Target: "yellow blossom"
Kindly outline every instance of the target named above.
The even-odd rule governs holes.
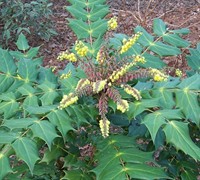
[[[83,45],[85,44],[81,41],[76,41],[75,48],[76,51],[78,55],[82,57],[86,56],[87,52],[88,54],[89,48],[85,45]]]
[[[107,82],[107,80],[101,80],[96,82],[95,81],[92,85],[94,94],[95,93],[98,93],[103,90]]]
[[[135,55],[134,62],[138,62],[144,64],[146,62],[145,57],[140,56],[142,55],[137,55],[136,57]]]
[[[74,53],[70,53],[67,51],[60,53],[60,55],[56,58],[61,61],[63,60],[67,60],[71,62],[76,62],[77,60],[77,59]]]
[[[168,77],[168,76],[164,74],[160,71],[157,69],[150,69],[150,75],[153,77],[154,81],[160,82],[161,81],[166,81]]]
[[[181,77],[182,75],[182,71],[180,69],[176,69],[175,74],[177,75],[175,76]]]
[[[122,87],[123,87],[125,92],[128,94],[133,96],[136,100],[140,100],[142,98],[139,91],[136,89],[128,85],[122,85]]]
[[[116,29],[118,25],[117,21],[117,17],[115,17],[111,18],[108,22],[108,30],[115,30]]]
[[[69,72],[65,74],[65,73],[60,76],[60,79],[66,79],[70,77],[71,75],[71,71],[69,71]]]
[[[60,103],[60,106],[57,108],[61,109],[66,108],[71,105],[77,102],[78,100],[78,96],[77,96],[72,93],[68,94],[70,95],[64,95]]]
[[[97,54],[96,59],[99,64],[103,64],[105,60],[105,56],[104,52],[101,51],[101,48]]]
[[[136,64],[132,62],[133,63],[128,63],[123,66],[118,70],[117,71],[113,71],[113,72],[109,78],[111,81],[112,82],[118,81],[117,80],[121,77],[126,74],[129,69]]]
[[[124,39],[123,42],[123,44],[120,51],[120,54],[122,54],[129,50],[136,42],[142,34],[141,32],[137,32],[135,35],[127,40]]]
[[[104,119],[99,121],[99,124],[101,132],[103,137],[106,138],[108,135],[109,137],[109,129],[110,121],[108,119],[104,118]]]
[[[92,84],[91,83],[88,79],[80,79],[78,82],[78,83],[75,90],[76,90],[76,91],[81,89],[88,85]]]
[[[126,111],[128,111],[129,107],[128,101],[126,100],[121,100],[117,102],[117,109],[121,111],[123,113]]]

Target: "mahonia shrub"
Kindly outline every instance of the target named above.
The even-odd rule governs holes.
[[[111,179],[196,179],[198,175],[198,170],[200,157],[199,138],[200,113],[199,98],[200,89],[199,60],[199,44],[195,49],[189,48],[190,53],[187,57],[188,64],[191,68],[184,79],[180,70],[175,70],[178,77],[172,77],[167,74],[168,68],[163,61],[164,57],[176,56],[182,53],[182,48],[188,48],[190,43],[182,38],[182,34],[188,34],[188,29],[169,30],[161,19],[154,19],[153,24],[153,33],[149,33],[141,26],[135,27],[132,37],[115,33],[117,26],[117,17],[106,19],[109,9],[104,0],[84,0],[80,1],[74,0],[68,0],[71,4],[67,9],[75,19],[68,19],[69,25],[77,36],[74,46],[59,54],[57,60],[68,61],[65,69],[55,74],[49,69],[42,67],[42,60],[37,54],[40,47],[30,47],[24,35],[21,33],[16,43],[18,50],[14,51],[0,49],[1,58],[0,79],[0,179],[96,179],[100,180]]]

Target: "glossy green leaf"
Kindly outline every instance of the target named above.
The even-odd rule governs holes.
[[[176,103],[177,107],[179,107],[183,112],[186,118],[197,124],[198,127],[200,123],[200,108],[198,100],[198,95],[195,93],[194,93],[186,88],[182,89],[184,90],[179,90],[175,93],[176,95]]]
[[[183,39],[177,34],[165,34],[163,37],[163,41],[168,43],[174,46],[179,47],[187,47],[191,44],[189,42]]]
[[[0,144],[8,144],[12,142],[17,139],[17,134],[12,132],[7,132],[0,130]]]
[[[32,59],[32,58],[36,57],[39,51],[39,48],[41,47],[34,47],[30,49],[24,54],[24,58]]]
[[[180,29],[175,30],[171,30],[169,31],[177,34],[184,34],[184,35],[189,33],[191,31],[187,28],[182,28]]]
[[[179,151],[179,149],[181,150],[186,154],[190,155],[194,160],[200,160],[200,148],[196,145],[194,143],[191,139],[189,132],[188,125],[185,123],[177,121],[169,121],[167,125],[165,126],[163,130],[164,130],[166,137],[168,143],[172,143]]]
[[[89,29],[90,31],[89,25],[81,20],[77,20],[77,19],[74,20],[68,19],[69,23],[69,27],[73,30],[76,35],[77,35],[78,39],[88,38],[89,36]]]
[[[165,35],[166,31],[166,24],[160,19],[157,18],[153,20],[153,30],[156,35],[161,36]]]
[[[59,95],[56,91],[56,86],[55,84],[48,81],[45,81],[45,82],[38,86],[38,87],[44,91],[44,95],[42,95],[42,97],[40,99],[42,103],[42,105],[52,105],[54,101]]]
[[[44,140],[47,144],[50,150],[51,150],[51,145],[53,141],[57,136],[58,138],[57,132],[56,134],[55,126],[48,121],[46,120],[39,121],[39,119],[37,122],[30,126],[30,128],[32,131],[34,136],[37,137],[38,137]]]
[[[88,12],[78,4],[79,5],[75,4],[71,6],[69,6],[66,8],[68,12],[69,11],[71,14],[71,15],[77,19],[82,19],[80,20],[86,21],[88,19],[87,14],[88,16]]]
[[[147,32],[143,27],[139,26],[138,26],[133,30],[136,32],[142,32],[142,36],[139,38],[138,42],[142,44],[142,45],[146,47],[146,46],[150,46],[153,42],[154,41],[154,37]]]
[[[0,75],[0,93],[4,93],[4,92],[8,91],[8,90],[10,87],[10,85],[11,87],[14,81],[14,78],[11,77],[7,75],[1,74]]]
[[[154,113],[153,113],[146,115],[142,123],[145,124],[149,131],[151,135],[151,137],[154,143],[155,143],[155,139],[158,131],[160,127],[161,127],[167,123],[167,120],[176,119],[182,119],[183,116],[180,110],[166,109],[162,110],[155,111]]]
[[[27,95],[25,96],[29,96],[33,95],[33,92],[34,94],[36,90],[29,84],[24,84],[24,85],[18,88],[18,90],[23,96]]]
[[[30,139],[26,137],[21,137],[23,138],[18,138],[12,145],[12,146],[14,149],[18,157],[24,161],[28,166],[31,172],[32,173],[33,173],[33,169],[35,164],[38,159],[39,159],[37,146],[35,142]]]
[[[54,110],[59,106],[57,105],[51,105],[47,106],[29,106],[25,109],[31,114],[45,114]]]
[[[190,67],[194,70],[200,70],[200,44],[199,42],[196,49],[191,49],[190,47],[189,51],[190,49],[190,55],[186,56],[187,62]]]
[[[91,9],[90,13],[88,15],[88,19],[94,22],[101,18],[104,18],[106,14],[107,15],[109,13],[109,9],[107,5],[96,5],[98,6],[93,6]]]
[[[6,175],[11,172],[12,172],[12,170],[10,166],[9,161],[7,157],[0,153],[0,179],[3,179],[5,176]]]
[[[5,120],[4,124],[2,125],[5,126],[12,130],[14,129],[21,128],[26,128],[27,130],[28,126],[29,126],[33,124],[37,121],[37,118],[22,118],[18,119],[15,119]]]
[[[171,56],[181,54],[180,48],[179,50],[177,47],[174,47],[163,43],[161,42],[153,42],[155,43],[151,43],[149,49],[154,52],[160,56]]]
[[[92,37],[98,38],[98,37],[103,35],[107,30],[107,21],[103,19],[100,20],[99,18],[99,20],[92,23],[91,22],[91,27],[88,32]]]
[[[63,144],[59,143],[56,143],[52,145],[51,150],[47,149],[44,153],[44,155],[41,161],[40,161],[41,163],[44,162],[48,164],[54,160],[57,160],[59,157],[64,156],[65,156],[65,152],[61,149],[63,149]]]
[[[19,104],[20,103],[16,102],[16,98],[14,94],[12,93],[5,93],[7,94],[2,94],[0,97],[1,100],[5,100],[1,102],[0,105],[0,114],[3,114],[5,119],[8,118],[12,117],[18,110],[19,106]]]
[[[4,50],[0,48],[0,65],[1,63],[0,68],[0,72],[3,72],[9,75],[14,75],[16,72],[17,67],[16,66],[14,61],[12,57],[7,50]]]
[[[160,106],[159,99],[160,98],[157,98],[153,99],[142,99],[141,101],[137,101],[132,103],[129,103],[129,111],[127,113],[129,119],[135,118],[138,115],[144,111],[149,108],[155,107],[159,107]]]
[[[60,179],[63,180],[65,179],[74,180],[72,179],[76,180],[74,179],[79,180],[92,180],[93,178],[89,175],[85,173],[80,169],[76,169],[78,170],[74,170],[64,171],[65,173],[64,177]]]
[[[36,65],[34,64],[32,60],[26,59],[21,59],[18,63],[18,73],[21,78],[25,80],[26,83],[27,81],[27,83],[31,81],[31,82],[35,82],[36,81],[38,72],[37,73]]]
[[[162,168],[156,167],[157,166],[152,157],[152,153],[150,152],[145,152],[141,151],[134,145],[133,140],[133,139],[126,136],[122,136],[116,135],[118,136],[111,136],[104,140],[99,142],[97,148],[99,152],[96,157],[98,161],[97,167],[91,171],[96,174],[96,179],[98,180],[111,179],[118,179],[116,180],[125,179],[128,175],[130,178],[145,179],[152,179],[167,178],[167,176],[164,172]],[[155,163],[155,167],[154,167],[147,165],[147,162],[150,162]]]
[[[24,51],[28,50],[30,46],[29,47],[28,42],[26,38],[22,32],[19,36],[16,44],[18,49]]]
[[[66,134],[67,132],[71,130],[75,130],[74,129],[71,124],[72,122],[72,120],[67,113],[63,110],[57,110],[50,112],[47,116],[50,122],[56,126],[57,126],[58,129],[62,135],[65,140]]]

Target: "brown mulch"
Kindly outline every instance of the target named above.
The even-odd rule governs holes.
[[[125,33],[129,35],[133,34],[133,28],[139,25],[143,26],[145,28],[151,33],[152,23],[154,18],[161,18],[167,24],[170,29],[189,28],[191,32],[189,35],[185,36],[186,39],[191,42],[191,46],[194,47],[196,46],[197,42],[200,42],[200,32],[199,34],[200,26],[200,0],[148,0],[150,1],[142,0],[111,0],[107,1],[110,6],[111,12],[110,16],[117,16],[119,25],[117,32]],[[71,30],[67,25],[67,18],[71,18],[71,15],[67,11],[65,7],[71,5],[65,0],[50,0],[53,4],[53,15],[52,20],[55,24],[56,32],[57,30],[58,35],[51,38],[49,42],[45,42],[41,40],[37,40],[32,42],[33,45],[42,45],[40,52],[41,55],[44,56],[44,66],[50,67],[51,66],[55,66],[59,69],[63,69],[67,62],[60,62],[56,60],[57,56],[59,52],[68,49],[72,46],[76,39],[76,37]],[[178,55],[177,59],[172,58],[172,59],[168,61],[168,65],[175,66],[181,69],[187,68],[184,57]]]

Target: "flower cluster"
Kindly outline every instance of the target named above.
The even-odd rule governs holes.
[[[102,80],[94,82],[93,81],[92,88],[93,86],[93,91],[94,93],[98,93],[103,90],[105,86],[107,83],[107,78],[106,80]]]
[[[160,71],[157,69],[150,69],[150,72],[149,72],[152,77],[153,77],[154,81],[160,82],[161,81],[166,81],[168,77],[168,76],[164,74]]]
[[[77,102],[78,100],[78,96],[74,95],[76,94],[71,93],[68,95],[64,95],[60,103],[60,106],[57,108],[61,109],[66,108],[71,105]]]
[[[136,57],[135,55],[134,62],[136,62],[144,64],[146,63],[145,57],[141,56],[142,55],[137,55]]]
[[[60,79],[66,79],[70,77],[71,75],[71,71],[67,72],[69,73],[65,73],[60,76]]]
[[[60,53],[60,55],[56,58],[61,61],[63,60],[67,60],[72,62],[76,62],[77,60],[76,55],[74,53],[70,53],[67,51]]]
[[[106,117],[104,118],[99,121],[99,125],[102,135],[104,138],[108,136],[109,136],[109,128],[110,122]]]
[[[139,91],[136,89],[128,85],[121,85],[121,86],[127,94],[131,95],[132,96],[137,100],[140,100],[142,98]]]
[[[127,112],[129,108],[129,105],[127,100],[123,100],[123,99],[117,102],[117,109],[121,111],[123,114],[126,110]]]
[[[132,63],[128,63],[123,66],[118,70],[114,71],[113,72],[109,78],[110,79],[112,83],[116,81],[121,77],[126,74],[129,69],[136,64],[133,62]]]
[[[82,41],[76,41],[75,45],[75,49],[78,55],[82,57],[86,56],[86,54],[87,54],[89,50],[87,46],[85,45],[84,44]]]
[[[176,69],[175,72],[176,76],[181,77],[182,75],[182,71],[180,69]]]
[[[136,42],[142,34],[141,32],[137,32],[134,36],[127,40],[125,39],[123,40],[123,44],[120,51],[120,54],[122,54],[128,51]]]
[[[103,48],[101,48],[98,52],[96,58],[96,59],[99,64],[103,64],[105,60],[106,59],[105,54],[103,50]]]
[[[108,30],[115,30],[116,29],[118,25],[117,21],[117,17],[115,17],[111,18],[108,22]]]

